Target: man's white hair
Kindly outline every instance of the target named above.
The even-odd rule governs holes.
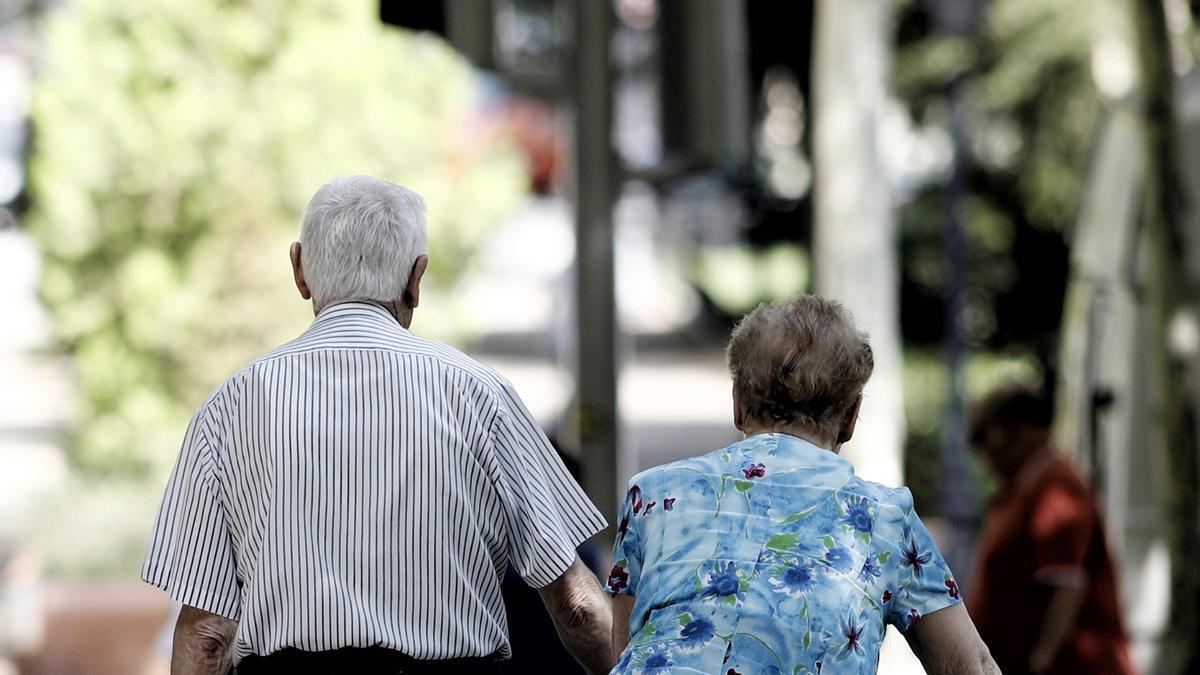
[[[358,175],[335,178],[320,188],[310,201],[304,213],[300,238],[302,267],[317,310],[334,303],[353,300],[394,301],[402,298],[416,259],[426,252],[427,242],[424,201],[418,194],[396,184],[369,176]]]

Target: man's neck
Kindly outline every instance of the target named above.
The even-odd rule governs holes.
[[[383,309],[396,320],[398,324],[407,329],[411,326],[414,309],[410,307],[402,302],[398,301],[393,301],[387,302],[375,300],[346,300],[327,304],[318,309],[314,304],[314,315],[318,315],[321,311],[338,304],[344,304],[348,302],[357,302],[374,305]]]
[[[400,302],[393,301],[391,302],[379,302],[375,303],[382,307],[392,315],[401,326],[407,329],[410,327],[412,321],[413,309]]]

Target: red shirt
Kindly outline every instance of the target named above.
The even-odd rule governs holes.
[[[968,608],[980,633],[1005,675],[1028,672],[1029,658],[1037,642],[1046,610],[1055,588],[1045,580],[1058,578],[1086,584],[1086,597],[1075,624],[1048,672],[1129,675],[1134,672],[1128,653],[1128,645],[1122,625],[1115,574],[1100,514],[1088,486],[1068,462],[1048,450],[1033,455],[990,509],[979,552],[979,560]]]

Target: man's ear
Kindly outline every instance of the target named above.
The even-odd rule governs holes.
[[[852,438],[859,415],[863,397],[860,393],[852,406],[843,417],[836,441],[839,445],[847,442]]]
[[[311,292],[305,280],[301,258],[301,243],[297,241],[291,244],[289,253],[292,266],[295,284],[301,296],[305,300],[309,300],[312,296]]]
[[[428,256],[423,254],[419,256],[414,263],[405,289],[403,301],[410,308],[416,309],[419,305],[420,293],[420,284],[428,265]]]

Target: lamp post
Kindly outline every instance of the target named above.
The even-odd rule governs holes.
[[[969,263],[969,254],[964,231],[965,203],[968,192],[967,173],[969,168],[966,96],[969,70],[961,70],[953,74],[948,84],[948,95],[951,113],[952,165],[946,189],[946,211],[942,239],[945,321],[943,353],[948,375],[948,398],[943,419],[941,467],[941,510],[950,527],[949,539],[943,549],[951,569],[961,575],[969,569],[976,508],[968,461],[968,418],[965,388],[965,363],[968,349],[964,323]],[[971,40],[975,34],[982,10],[981,0],[928,0],[927,5],[937,31],[948,39]]]

